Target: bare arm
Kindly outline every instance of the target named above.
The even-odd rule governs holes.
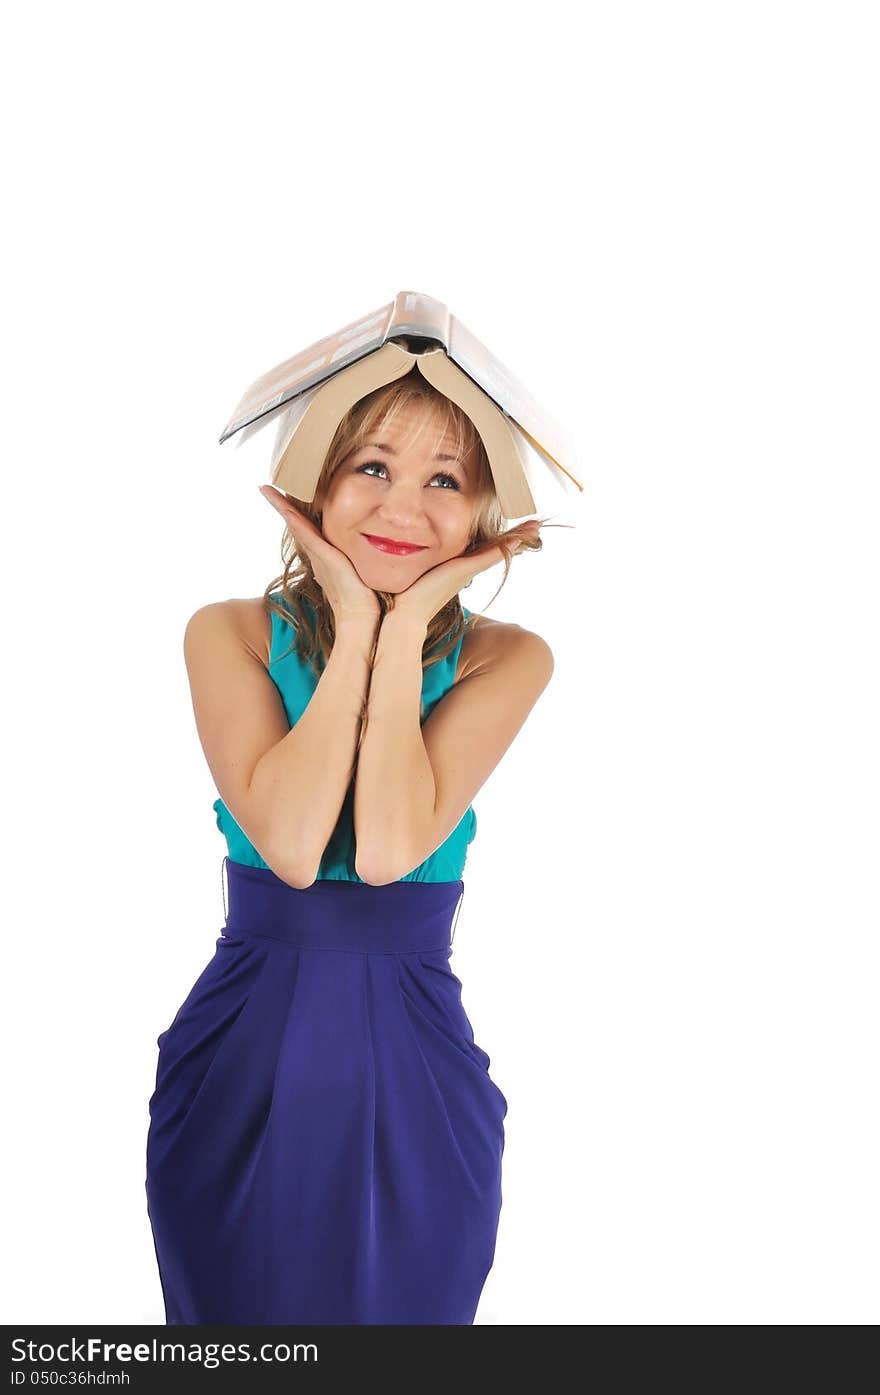
[[[370,663],[375,627],[361,620],[338,623],[334,646],[304,714],[291,729],[279,694],[261,658],[249,647],[235,618],[235,603],[217,603],[198,610],[187,624],[184,647],[200,741],[222,800],[269,867],[290,885],[301,888],[311,885],[340,813],[353,772],[364,698],[370,681]]]
[[[504,627],[477,666],[442,698],[422,727],[419,723],[422,679],[421,654],[426,628],[392,611],[382,622],[369,692],[367,725],[358,760],[355,788],[355,825],[358,875],[375,885],[397,880],[425,860],[454,830],[479,789],[502,758],[552,675],[553,653],[541,637],[519,627]]]

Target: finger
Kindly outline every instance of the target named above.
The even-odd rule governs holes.
[[[520,525],[516,532],[510,532],[503,540],[510,552],[515,553],[521,549],[527,542],[534,541],[539,537],[539,526]]]
[[[505,538],[486,543],[475,551],[464,555],[467,561],[481,560],[485,562],[486,566],[493,565],[499,560],[513,553],[519,545],[520,540]]]
[[[515,553],[517,547],[510,540],[504,539],[504,546],[497,542],[489,544],[481,548],[475,553],[467,554],[466,560],[469,564],[469,570],[473,574],[487,570]]]
[[[523,544],[524,539],[520,536],[508,536],[503,539],[504,548],[499,544],[498,550],[503,554],[505,550],[509,553],[515,553]]]
[[[297,539],[306,541],[313,546],[319,545],[325,541],[316,526],[282,495],[270,487],[266,486],[260,486],[260,490],[276,510],[286,521],[289,529]]]
[[[529,520],[518,525],[507,534],[508,539],[519,542],[532,540],[539,535],[540,529],[540,524],[535,520]]]
[[[293,514],[298,518],[303,517],[287,497],[270,486],[260,486],[260,491],[268,501],[274,507],[280,512],[287,514]]]

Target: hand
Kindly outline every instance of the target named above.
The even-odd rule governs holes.
[[[396,595],[392,614],[405,615],[415,623],[427,625],[436,613],[478,574],[503,560],[505,554],[500,544],[505,542],[508,552],[515,553],[525,540],[538,537],[541,527],[539,520],[527,520],[475,551],[459,555],[429,569],[407,588]]]
[[[332,609],[337,626],[344,619],[356,618],[377,623],[382,616],[378,594],[364,584],[349,558],[326,540],[318,528],[279,491],[271,486],[260,486],[260,491],[284,518],[300,553],[308,556],[314,574]]]

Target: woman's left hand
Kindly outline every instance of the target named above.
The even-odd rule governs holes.
[[[477,575],[505,558],[500,543],[504,542],[511,553],[515,553],[525,539],[537,537],[541,528],[538,520],[526,520],[475,551],[452,558],[429,569],[407,588],[396,594],[391,615],[404,615],[415,623],[427,626],[432,618]]]

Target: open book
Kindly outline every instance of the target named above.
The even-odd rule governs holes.
[[[537,512],[530,480],[532,473],[529,446],[558,483],[569,492],[584,490],[575,473],[574,451],[567,435],[496,358],[437,300],[415,292],[400,292],[392,303],[321,340],[261,376],[245,393],[220,437],[220,445],[235,435],[241,442],[272,420],[279,419],[271,465],[273,485],[297,498],[310,503],[336,428],[349,408],[372,391],[416,369],[471,419],[485,446],[502,513],[510,520]]]

